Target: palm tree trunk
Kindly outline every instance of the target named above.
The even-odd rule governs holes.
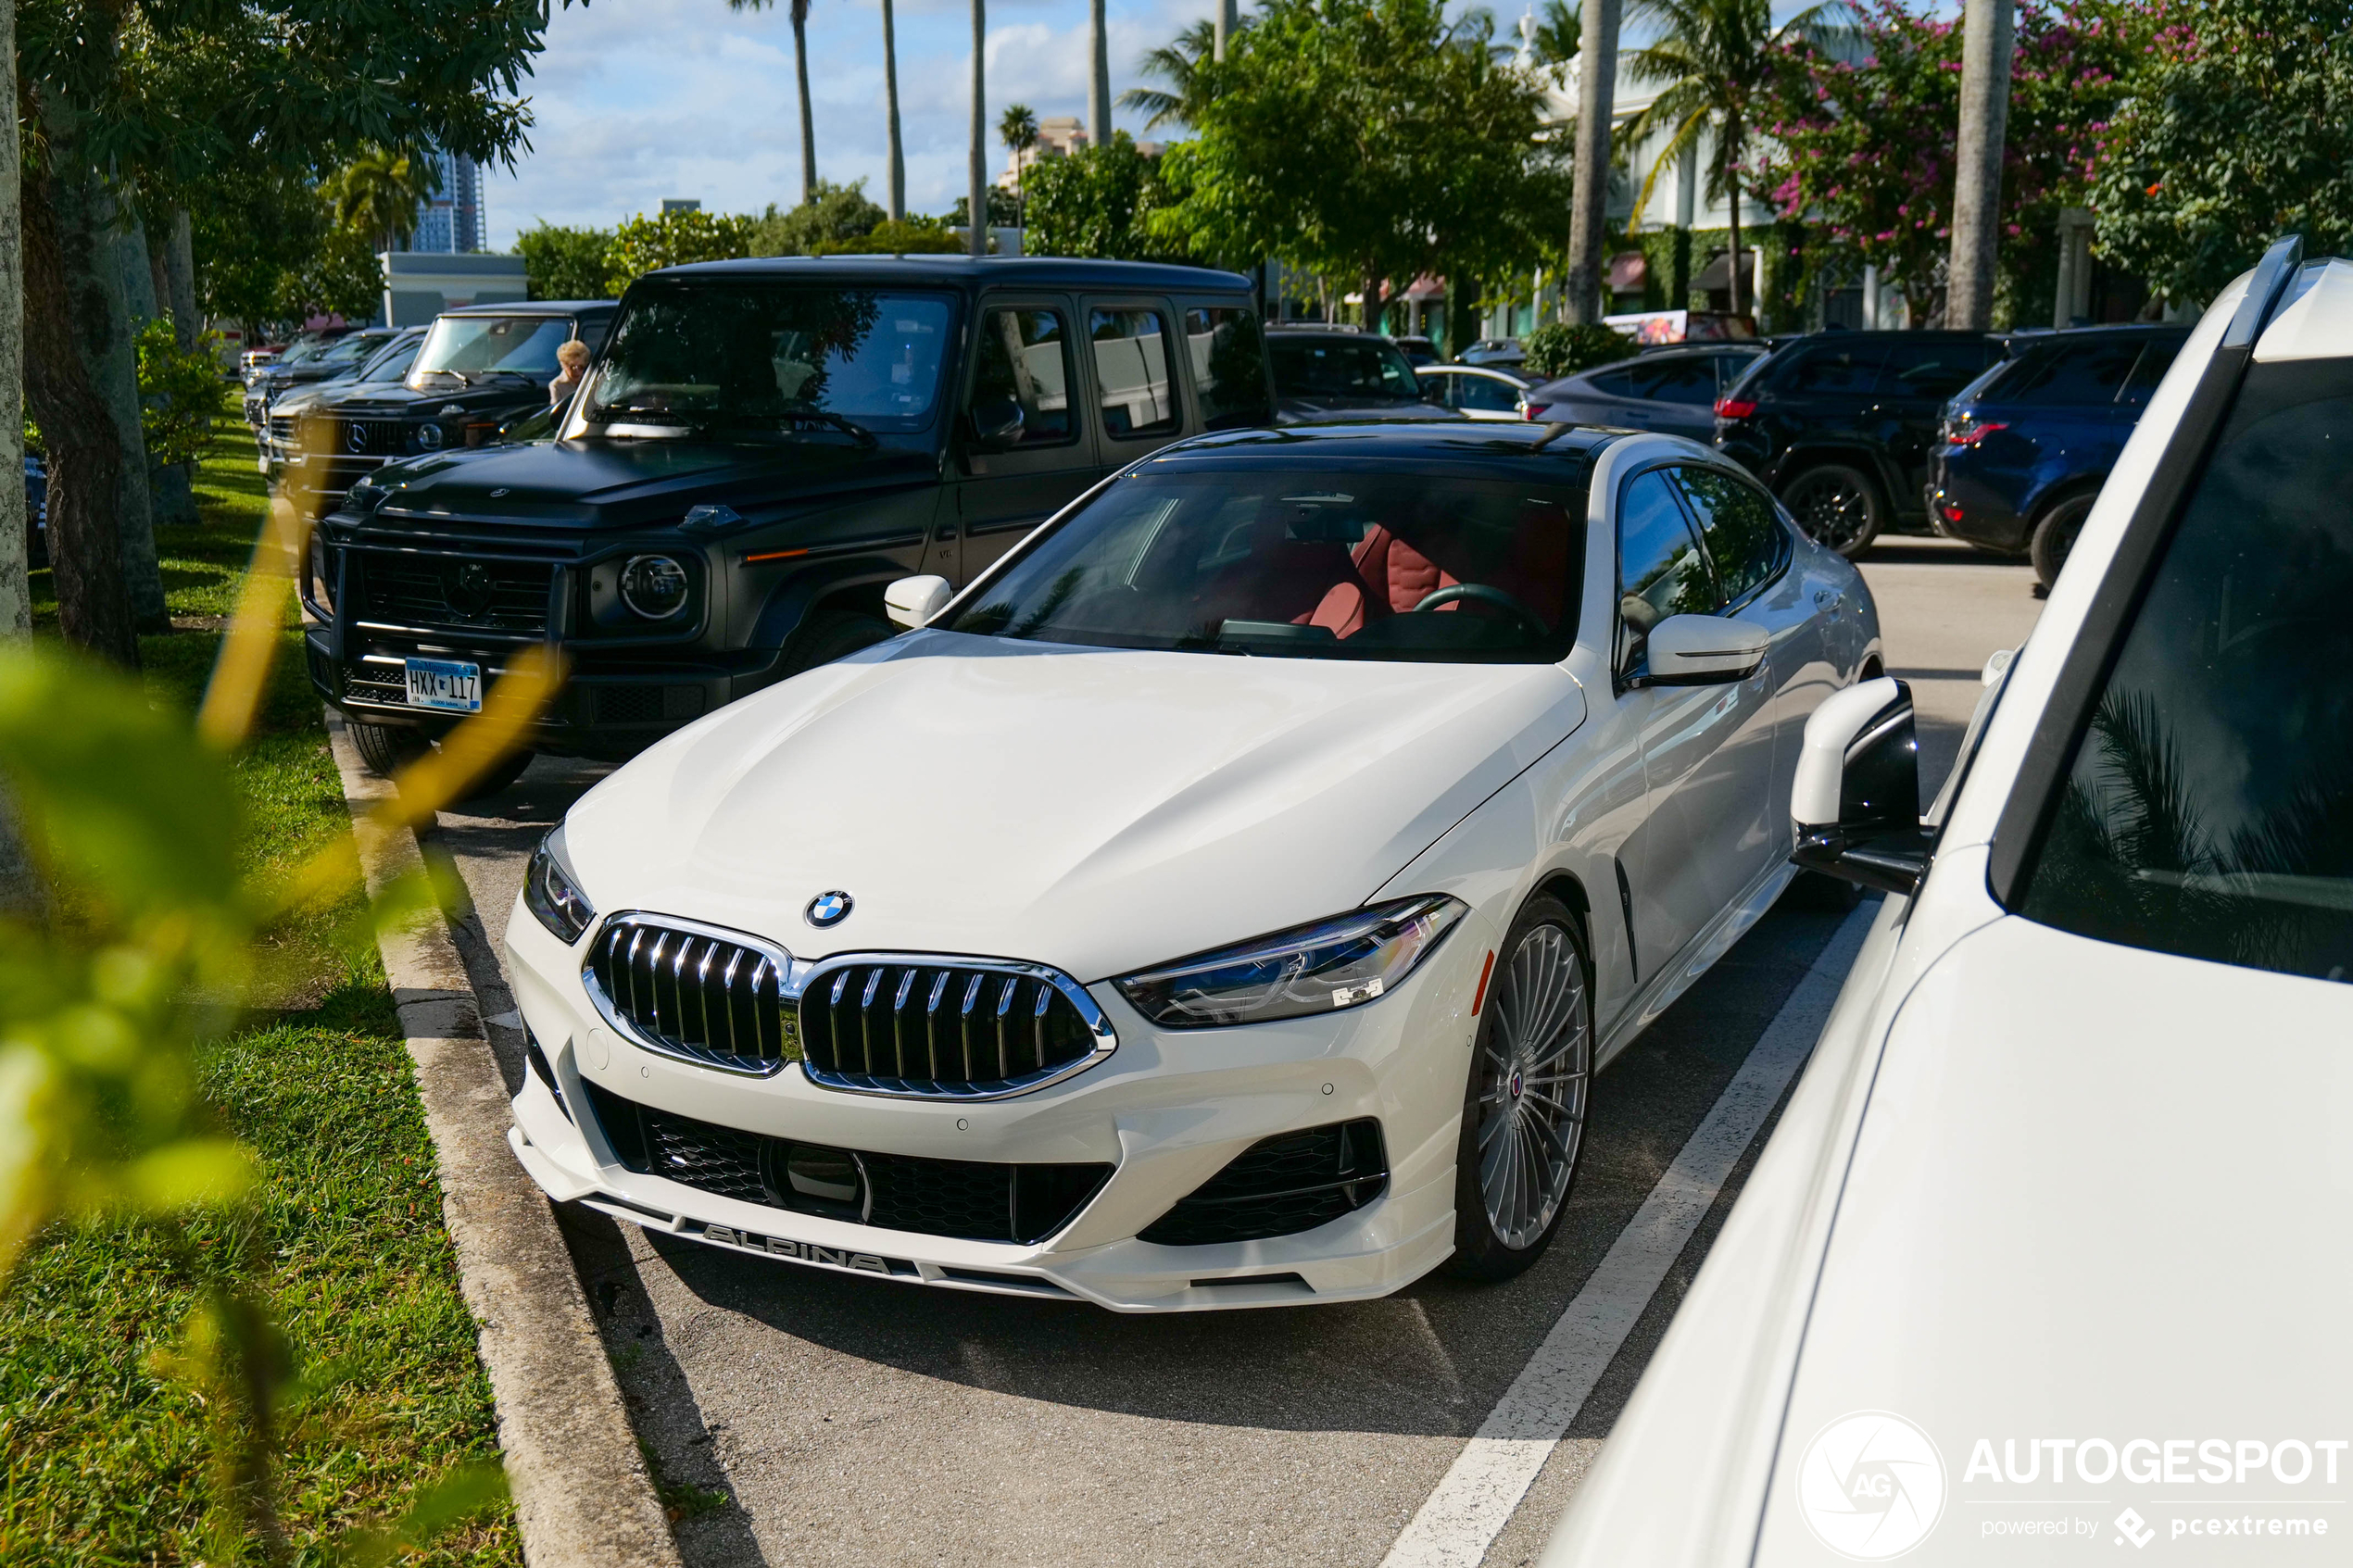
[[[968,176],[968,254],[976,258],[986,256],[988,248],[987,145],[985,61],[986,23],[985,0],[972,0],[972,42],[970,140]]]
[[[1563,282],[1566,314],[1571,323],[1597,322],[1601,315],[1601,268],[1608,190],[1615,82],[1622,0],[1583,0],[1579,50],[1579,103],[1573,157],[1574,188],[1569,251]]]
[[[1089,0],[1089,55],[1088,130],[1093,144],[1099,147],[1109,147],[1113,135],[1111,95],[1107,55],[1105,0]]]
[[[16,0],[0,0],[0,409],[20,407],[23,391],[23,330],[22,230],[19,210],[20,162],[15,44]],[[12,480],[0,485],[0,637],[25,637],[31,631],[28,573],[30,526],[23,486]],[[19,854],[13,852],[13,830],[0,822],[0,909],[18,909],[19,877],[30,874]],[[0,472],[14,476],[22,467],[22,422],[0,420]]]
[[[1731,313],[1736,316],[1743,313],[1743,273],[1741,251],[1741,209],[1742,198],[1738,172],[1738,129],[1728,123],[1725,134],[1725,157],[1726,182],[1729,197],[1730,252],[1730,258]]]
[[[791,18],[795,46],[801,144],[802,179],[801,200],[804,206],[814,200],[817,171],[813,144],[813,123],[810,93],[805,34],[806,6],[794,6]]]
[[[887,128],[887,210],[890,220],[900,221],[905,218],[904,169],[900,105],[895,59],[895,33],[893,0],[881,0]]]
[[[1964,11],[1963,67],[1945,327],[1981,331],[1990,329],[2000,232],[2000,192],[2014,37],[2014,19],[2011,0],[1967,0]]]

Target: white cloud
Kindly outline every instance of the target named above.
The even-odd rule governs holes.
[[[799,200],[800,153],[791,30],[783,8],[733,13],[719,0],[608,0],[600,5],[555,8],[529,92],[535,119],[530,153],[486,180],[490,244],[502,248],[534,221],[607,226],[670,197],[698,197],[710,211],[753,211]],[[945,211],[965,188],[971,12],[954,0],[898,0],[894,6],[908,199],[914,211]],[[863,179],[877,200],[885,187],[887,153],[879,6],[875,0],[815,0],[807,28],[818,172],[831,181]],[[1088,11],[1080,0],[993,0],[987,51],[989,124],[1007,103],[1025,102],[1040,116],[1086,114]],[[1214,0],[1119,0],[1107,12],[1114,94],[1139,82],[1134,61],[1210,10]],[[1136,117],[1116,111],[1115,124],[1139,132]],[[991,138],[990,169],[1000,168],[1005,153]]]

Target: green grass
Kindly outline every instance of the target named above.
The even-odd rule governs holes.
[[[264,966],[267,1010],[202,1056],[203,1088],[227,1127],[258,1152],[263,1178],[259,1200],[243,1216],[192,1227],[198,1276],[251,1258],[303,1381],[280,1474],[280,1505],[301,1562],[324,1562],[327,1544],[351,1525],[397,1513],[409,1494],[463,1461],[496,1458],[493,1408],[439,1214],[440,1193],[402,1039],[372,945],[342,936],[360,911],[356,896],[278,939]],[[190,1269],[176,1267],[164,1233],[144,1224],[56,1225],[39,1240],[0,1294],[0,1565],[230,1563],[215,1538],[204,1406],[157,1369],[156,1357],[177,1347],[198,1294]],[[142,639],[145,676],[158,699],[192,709],[208,677],[268,502],[247,436],[233,414],[197,480],[202,524],[159,539],[174,633]],[[315,700],[300,667],[300,633],[292,620],[257,734],[236,765],[246,802],[245,863],[261,876],[291,869],[349,822]],[[521,1562],[510,1511],[504,1508],[404,1562],[468,1566]],[[35,611],[56,633],[46,571],[34,574]]]

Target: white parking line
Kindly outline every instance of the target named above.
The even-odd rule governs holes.
[[[1524,1369],[1388,1553],[1382,1568],[1476,1568],[1633,1328],[1730,1173],[1814,1046],[1879,904],[1874,900],[1856,909],[1839,928],[1753,1047],[1743,1065]]]

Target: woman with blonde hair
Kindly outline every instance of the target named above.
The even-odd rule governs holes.
[[[556,350],[561,371],[549,384],[550,407],[562,407],[582,383],[591,358],[591,351],[585,343],[575,338],[565,342]]]

